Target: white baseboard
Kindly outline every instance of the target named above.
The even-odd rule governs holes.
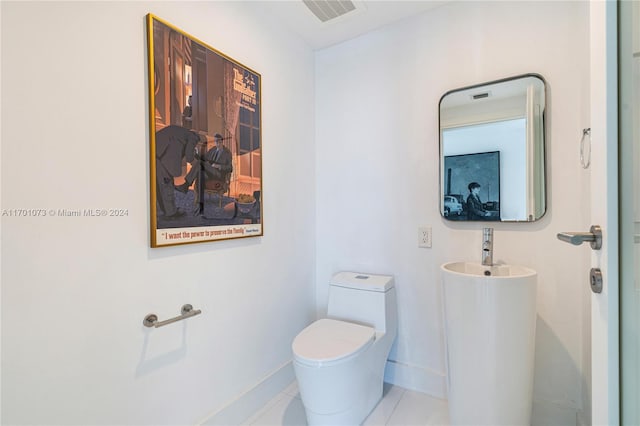
[[[442,399],[447,399],[446,382],[446,376],[442,373],[438,373],[418,366],[407,364],[392,360],[388,360],[385,367],[384,381],[401,387],[406,389],[418,391]]]
[[[236,425],[240,424],[254,414],[268,402],[295,380],[295,376],[292,363],[289,361],[264,378],[250,389],[244,392],[233,401],[198,424],[205,426],[220,425]]]

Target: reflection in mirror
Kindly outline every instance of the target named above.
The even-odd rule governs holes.
[[[546,210],[545,179],[545,82],[541,76],[533,74],[520,76],[447,92],[440,100],[440,154],[441,214],[446,218],[452,220],[506,221],[535,221],[542,217]]]

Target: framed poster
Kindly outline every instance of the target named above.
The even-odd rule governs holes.
[[[487,221],[500,220],[500,151],[445,156],[443,168],[444,172],[444,187],[442,204],[443,208],[442,215],[451,220],[474,220]]]
[[[158,247],[263,235],[262,198],[261,75],[254,71],[153,15],[149,14],[147,18],[150,129],[151,235],[151,247]]]

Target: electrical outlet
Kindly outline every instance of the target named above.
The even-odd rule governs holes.
[[[432,248],[432,232],[431,227],[422,226],[418,228],[418,247],[425,248]]]

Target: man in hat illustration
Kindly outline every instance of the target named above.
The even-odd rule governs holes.
[[[233,170],[232,165],[232,156],[230,150],[223,145],[223,138],[221,134],[215,132],[214,136],[215,146],[207,151],[204,158],[197,156],[192,163],[192,167],[185,177],[185,182],[175,187],[179,192],[187,193],[189,188],[199,177],[201,171],[204,171],[204,178],[207,180],[213,180],[224,181],[227,175]]]

